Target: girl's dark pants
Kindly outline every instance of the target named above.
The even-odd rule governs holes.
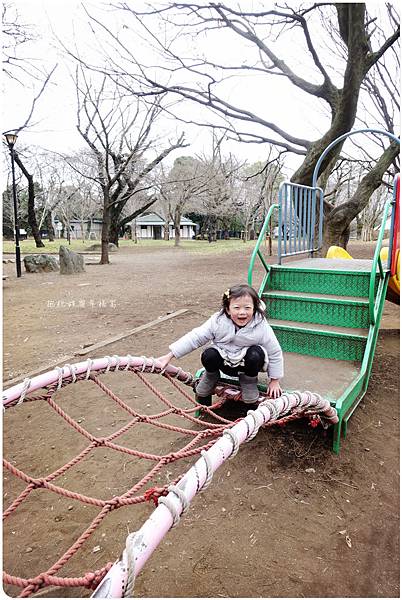
[[[239,371],[244,372],[244,374],[251,377],[255,377],[262,370],[265,360],[265,355],[261,347],[257,345],[249,347],[244,358],[244,366],[234,367],[230,367],[224,364],[224,360],[216,348],[208,348],[201,354],[201,362],[207,372],[218,372],[219,370],[228,375],[236,377],[239,373]]]

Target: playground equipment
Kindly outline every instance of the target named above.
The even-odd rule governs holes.
[[[367,389],[384,301],[390,275],[399,277],[399,220],[395,207],[399,194],[399,178],[395,183],[394,199],[387,204],[373,261],[359,261],[348,258],[326,259],[314,258],[322,243],[323,211],[323,193],[317,185],[318,168],[327,152],[351,132],[332,143],[322,155],[314,172],[312,188],[287,182],[281,186],[278,205],[271,206],[251,259],[248,279],[252,286],[255,260],[259,257],[266,272],[258,292],[266,303],[269,319],[286,354],[285,392],[279,399],[270,400],[260,385],[260,405],[234,424],[216,414],[215,410],[228,399],[240,399],[240,393],[235,381],[223,377],[215,389],[218,400],[212,407],[200,406],[183,386],[193,386],[194,377],[169,364],[163,373],[154,358],[124,356],[105,357],[59,368],[24,382],[5,391],[2,402],[7,413],[22,410],[33,402],[45,405],[84,439],[86,445],[65,464],[40,477],[25,472],[10,461],[4,459],[4,468],[10,476],[24,484],[4,512],[5,522],[30,500],[38,489],[100,509],[89,525],[51,566],[47,566],[45,553],[41,553],[41,572],[32,577],[4,573],[4,586],[21,589],[20,597],[29,596],[48,586],[73,587],[83,586],[95,590],[93,597],[132,597],[136,576],[169,529],[176,524],[194,496],[208,486],[216,469],[237,452],[240,444],[253,439],[261,427],[283,423],[296,418],[307,417],[311,423],[334,427],[333,450],[339,452],[341,429],[346,436],[347,422]],[[55,483],[99,448],[154,462],[154,466],[126,491],[107,500],[78,493]],[[118,509],[143,503],[152,500],[158,506],[140,528],[127,536],[125,549],[114,565],[110,562],[94,571],[88,570],[78,577],[59,575],[60,571],[94,533],[98,527]],[[129,422],[117,427],[108,435],[96,435],[79,419],[68,414],[58,400],[57,394],[62,388],[91,381],[120,409],[129,415]],[[192,438],[181,450],[159,454],[143,452],[115,442],[118,437],[141,425],[182,433]],[[120,399],[101,378],[123,372],[137,379],[164,405],[163,410],[155,414],[133,408],[130,401]],[[273,213],[276,208],[279,212],[278,243],[278,265],[267,265],[260,249]],[[202,455],[183,475],[179,473],[167,484],[158,480],[162,468],[180,459],[190,459]],[[175,392],[189,407],[170,400],[149,381],[145,374],[160,375],[175,388]],[[392,206],[393,212],[388,263],[384,266],[380,254],[388,210]],[[177,427],[162,419],[176,417],[188,420],[193,428]],[[308,253],[309,258],[282,264],[284,258]],[[196,417],[199,412],[219,422],[207,422]],[[292,391],[301,387],[316,390],[312,392]],[[9,561],[13,559],[11,547],[6,554]]]
[[[67,462],[44,476],[35,477],[5,459],[3,464],[6,473],[16,481],[15,486],[8,484],[7,489],[20,489],[5,510],[3,533],[13,540],[3,546],[7,564],[3,578],[7,592],[20,587],[20,597],[27,597],[48,586],[97,588],[92,597],[132,597],[135,578],[169,529],[176,524],[194,496],[208,486],[216,469],[227,459],[236,454],[240,444],[253,439],[262,426],[285,423],[289,419],[308,417],[314,422],[318,420],[326,426],[337,422],[337,414],[327,401],[310,392],[286,394],[274,401],[263,396],[259,408],[234,424],[211,411],[240,392],[229,386],[218,386],[216,391],[220,400],[211,408],[199,406],[185,388],[193,384],[193,376],[170,364],[163,373],[154,358],[113,356],[60,367],[15,386],[5,391],[3,402],[7,417],[19,411],[32,413],[32,403],[47,422],[52,422],[57,438],[66,437],[69,430],[76,437]],[[62,556],[49,566],[45,556],[56,543],[49,534],[47,550],[42,549],[38,560],[41,570],[38,575],[30,577],[9,574],[10,564],[13,570],[24,568],[16,557],[16,537],[9,534],[24,535],[31,523],[18,527],[7,524],[32,501],[38,491],[47,494],[52,507],[63,500],[84,504],[98,511],[73,543],[65,535],[61,541]],[[139,530],[129,534],[122,556],[114,565],[110,562],[94,571],[89,569],[80,576],[65,576],[66,565],[79,552],[81,565],[88,564],[88,556],[83,555],[83,547],[106,521],[112,519],[117,509],[152,501],[158,506]],[[129,490],[108,499],[99,498],[91,488],[91,495],[75,492],[64,481],[77,466],[84,464],[85,472],[96,450],[117,453],[118,472],[124,459],[131,458],[130,465],[139,469],[140,477],[138,483],[128,476]],[[65,404],[60,393],[71,386],[82,387],[75,390],[75,397],[88,398],[90,384],[103,394],[102,410],[107,409],[106,400],[128,418],[128,422],[121,423],[107,435],[93,434],[88,413],[84,423],[74,415],[71,400]],[[184,447],[173,452],[169,443],[167,453],[141,452],[117,441],[132,430],[140,436],[140,427],[151,428],[155,431],[176,432],[192,437]],[[145,387],[136,409],[133,398],[123,399],[111,390],[110,383],[117,375],[128,378],[123,390],[132,390],[137,378]],[[168,484],[165,477],[160,481],[163,467],[191,458],[199,454],[201,458],[183,475],[179,473]],[[177,398],[174,403],[151,382],[149,375],[163,375],[163,383],[173,385]],[[110,485],[115,486],[123,477],[99,460],[96,474],[109,475]],[[147,413],[146,394],[156,397],[162,409],[155,414]],[[206,416],[213,416],[218,423],[199,420],[192,415],[200,408]],[[154,465],[148,473],[142,472],[141,463],[149,461]],[[45,511],[42,506],[41,529],[45,528]],[[171,422],[177,416],[180,426]],[[145,437],[155,442],[154,434]],[[188,427],[183,426],[184,419],[189,423]],[[36,447],[32,443],[32,455]]]
[[[394,188],[395,210],[393,213],[395,220],[394,224],[391,222],[390,241],[389,245],[381,248],[380,253],[380,259],[382,263],[389,263],[390,268],[390,273],[386,295],[386,299],[396,304],[400,305],[400,205],[399,201],[400,189],[400,176],[395,177]],[[326,258],[343,259],[348,259],[352,260],[354,258],[344,249],[337,246],[331,246],[327,252]],[[391,261],[389,262],[389,246],[392,250]]]
[[[390,269],[390,275],[387,292],[387,299],[397,304],[400,304],[400,176],[398,175],[396,179],[394,189],[395,209],[392,215],[390,237],[392,236],[392,244],[387,248],[381,248],[380,257],[384,262],[387,262]]]
[[[399,139],[390,133],[374,129],[361,129],[341,136],[331,143],[322,154],[315,168],[311,187],[285,182],[279,190],[279,203],[271,206],[252,255],[248,275],[248,283],[253,286],[253,272],[257,256],[264,267],[265,275],[259,287],[259,293],[267,307],[266,311],[270,322],[286,355],[284,389],[291,390],[295,386],[314,390],[328,400],[336,409],[339,419],[333,434],[333,451],[339,453],[341,430],[346,438],[347,422],[367,390],[386,293],[399,303],[399,176],[395,178],[393,198],[386,203],[373,260],[356,260],[341,249],[332,249],[326,258],[315,258],[322,245],[323,215],[323,192],[317,185],[319,168],[327,153],[342,140],[359,133],[374,133],[386,135],[399,144]],[[260,248],[275,209],[279,211],[278,265],[267,265]],[[389,248],[382,249],[386,223],[390,209],[392,213]],[[283,258],[306,254],[308,258],[282,264]]]

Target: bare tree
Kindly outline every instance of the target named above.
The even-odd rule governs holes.
[[[168,181],[165,184],[163,193],[168,201],[170,208],[170,217],[174,223],[175,241],[175,247],[179,246],[180,242],[180,225],[181,219],[186,209],[188,209],[190,202],[196,201],[206,193],[208,184],[204,166],[199,160],[190,156],[183,156],[176,159],[172,168],[169,173]]]
[[[37,103],[43,94],[57,66],[56,64],[48,73],[33,59],[18,56],[21,46],[36,40],[36,35],[32,26],[22,23],[15,5],[7,1],[3,6],[2,17],[4,42],[3,47],[3,71],[7,78],[27,88],[26,81],[40,82],[39,90],[33,91],[34,95],[29,109],[25,117],[21,117],[20,122],[16,124],[5,133],[11,132],[18,133],[32,125],[32,119]],[[29,171],[21,156],[21,152],[17,152],[14,147],[13,151],[15,160],[27,181],[28,193],[28,222],[35,240],[36,247],[44,247],[39,231],[35,213],[35,189],[33,173]]]
[[[282,174],[283,164],[281,153],[275,152],[273,147],[271,147],[266,162],[258,162],[251,165],[246,165],[242,172],[242,183],[246,200],[249,210],[249,216],[246,223],[244,240],[248,239],[250,233],[248,224],[252,218],[254,221],[258,218],[263,221],[271,205],[276,202],[279,186],[281,182],[284,178]],[[271,220],[268,239],[269,247],[269,254],[272,255],[272,236],[273,238],[272,224],[276,222]]]
[[[361,217],[365,222],[368,214],[373,214],[371,195],[380,186],[385,186],[391,189],[394,176],[399,170],[399,145],[393,142],[389,146],[389,139],[384,136],[371,135],[369,140],[366,136],[353,136],[350,140],[354,151],[353,156],[344,149],[342,160],[336,165],[342,172],[345,159],[349,162],[348,173],[359,174],[360,184],[354,186],[353,194],[348,184],[349,192],[341,204],[336,193],[334,203],[325,198],[326,227],[324,233],[324,253],[329,245],[337,244],[345,248],[349,239],[350,224],[355,217],[358,221],[359,214],[356,210],[360,212],[368,208],[367,214]],[[362,83],[361,90],[361,110],[356,120],[360,127],[384,129],[395,135],[395,127],[399,120],[400,106],[399,97],[400,59],[398,50],[399,40],[398,45],[394,44],[387,50],[387,56],[382,55],[368,72]],[[387,34],[382,26],[377,23],[371,31],[371,42],[381,46],[387,42]],[[385,8],[391,27],[398,25],[398,17],[392,4],[386,4]],[[383,210],[382,196],[378,210]],[[338,185],[343,178],[339,174]],[[361,179],[365,172],[367,177]],[[380,150],[381,156],[377,158]]]
[[[172,203],[171,185],[169,182],[169,174],[164,164],[162,163],[154,170],[155,180],[155,187],[157,199],[155,206],[155,209],[164,221],[163,228],[163,239],[168,242],[170,238],[170,223],[172,212],[171,201]]]
[[[339,245],[345,249],[349,238],[349,226],[353,219],[357,217],[362,210],[366,207],[371,196],[378,189],[382,183],[384,174],[393,162],[399,152],[399,145],[393,142],[383,153],[376,164],[361,180],[353,196],[346,202],[337,206],[327,205],[324,210],[329,211],[326,228],[324,232],[324,251],[331,245]]]
[[[4,2],[2,9],[2,22],[3,42],[2,49],[3,53],[2,58],[3,72],[8,78],[13,79],[22,84],[21,78],[27,77],[32,78],[33,71],[36,72],[37,68],[30,60],[28,65],[26,59],[21,59],[18,55],[20,47],[28,42],[35,40],[36,36],[31,26],[27,24],[22,23],[15,5],[10,2]]]
[[[48,238],[51,243],[55,240],[54,219],[54,211],[61,200],[60,190],[64,182],[64,175],[63,171],[64,163],[61,163],[60,156],[37,151],[35,154],[35,168],[36,176],[40,186],[40,193],[36,195],[39,223],[39,230],[44,225],[48,233]]]
[[[6,188],[3,192],[2,217],[3,219],[3,235],[7,238],[13,238],[14,236],[15,226],[12,187],[11,177],[8,175]],[[24,207],[23,208],[20,202],[17,207],[17,216],[19,224],[21,224],[23,219],[25,220],[26,218]],[[22,192],[21,183],[21,176],[16,175],[16,190],[18,195]]]
[[[28,222],[32,232],[35,242],[36,247],[46,247],[42,240],[37,222],[35,210],[35,187],[33,174],[29,173],[25,165],[22,161],[20,154],[14,150],[14,158],[16,163],[21,170],[27,181],[28,187]]]
[[[237,210],[239,197],[238,174],[244,163],[241,162],[230,153],[225,156],[224,151],[225,135],[218,136],[216,131],[212,131],[210,149],[197,157],[204,166],[204,176],[206,179],[206,185],[205,192],[200,198],[198,211],[194,208],[197,212],[205,214],[204,225],[200,233],[207,233],[208,237],[208,241],[216,241],[218,224],[223,219]]]
[[[372,241],[374,238],[374,232],[375,228],[379,223],[384,211],[385,204],[387,199],[386,189],[380,186],[372,196],[369,203],[368,203],[360,214],[360,218],[362,227],[361,232],[361,237],[362,241]]]
[[[37,103],[43,94],[53,75],[57,67],[57,63],[49,72],[44,69],[42,63],[33,57],[21,56],[19,54],[22,46],[34,46],[30,43],[35,41],[38,37],[33,25],[23,23],[16,7],[13,2],[8,1],[3,4],[2,15],[3,37],[4,42],[2,47],[3,51],[2,59],[3,67],[3,72],[8,79],[14,81],[24,87],[25,93],[28,86],[32,87],[34,95],[26,116],[21,118],[20,122],[8,130],[18,133],[32,125],[31,120]],[[35,89],[39,83],[39,88]]]
[[[351,130],[355,122],[362,86],[369,73],[398,42],[400,25],[394,17],[389,33],[381,40],[374,35],[378,23],[368,14],[365,3],[318,3],[298,7],[278,6],[268,10],[247,10],[220,3],[187,3],[171,2],[142,12],[125,2],[119,5],[126,14],[127,37],[116,34],[103,23],[92,19],[109,37],[113,54],[110,50],[107,73],[126,90],[133,90],[144,97],[152,98],[167,94],[213,112],[219,121],[212,125],[223,129],[234,139],[247,143],[272,144],[285,151],[304,156],[304,160],[292,177],[292,181],[311,186],[313,170],[324,149],[333,141]],[[315,140],[300,138],[246,106],[237,105],[227,97],[225,82],[228,76],[234,77],[240,74],[251,74],[263,79],[274,76],[283,78],[312,99],[314,108],[324,107],[328,115],[328,128],[320,138]],[[219,33],[221,42],[233,40],[245,47],[245,58],[241,64],[206,58],[205,43],[196,57],[183,50],[182,37],[191,34],[194,46],[198,40],[212,39]],[[130,46],[128,34],[140,27],[154,54],[159,51],[159,59],[166,61],[158,68],[141,62]],[[328,240],[334,232],[334,241],[354,217],[356,203],[352,203],[341,212],[327,211]],[[378,161],[369,186],[363,183],[362,190],[367,195],[381,183],[379,170],[388,168],[398,152],[397,144],[391,144]],[[321,165],[319,183],[323,188],[344,147],[342,141],[328,153]],[[299,52],[292,51],[296,36],[304,43],[307,68],[311,74],[308,79],[298,72],[300,61]],[[288,57],[282,57],[275,43],[278,36],[283,43],[281,47],[289,50]],[[211,126],[210,120],[192,119],[201,126]],[[338,56],[335,65],[332,64],[335,43]],[[359,194],[359,210],[364,206],[363,195]],[[326,43],[332,52],[321,49]],[[128,18],[133,18],[131,31]],[[182,118],[176,109],[176,118]]]
[[[39,230],[44,225],[48,233],[49,241],[54,241],[55,237],[54,224],[55,226],[55,216],[57,209],[60,215],[66,212],[63,208],[58,206],[64,202],[68,202],[73,192],[66,193],[66,189],[70,184],[70,174],[66,164],[59,154],[52,152],[47,152],[36,148],[31,161],[31,167],[39,184],[39,190],[36,194],[35,203],[36,211],[39,222]]]
[[[77,108],[77,129],[90,149],[96,162],[97,173],[95,179],[101,189],[102,194],[103,214],[101,264],[109,263],[109,243],[112,239],[117,245],[120,228],[150,207],[157,200],[152,194],[147,198],[147,202],[132,213],[122,217],[122,213],[129,199],[146,189],[152,190],[152,185],[148,185],[146,179],[150,172],[174,150],[184,146],[184,134],[161,152],[152,160],[147,160],[146,153],[152,151],[156,141],[151,139],[151,131],[161,110],[159,102],[147,107],[138,99],[124,97],[118,87],[108,88],[108,79],[104,76],[96,86],[88,78],[88,74],[81,64],[76,72]],[[78,170],[76,165],[69,165]]]
[[[101,200],[99,192],[99,187],[94,185],[94,182],[86,176],[75,170],[71,175],[71,180],[73,188],[75,192],[70,201],[73,218],[80,222],[81,238],[83,243],[89,236],[92,222],[92,218],[101,214]],[[79,157],[83,154],[79,152]]]

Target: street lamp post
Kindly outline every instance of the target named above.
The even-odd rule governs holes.
[[[5,133],[4,136],[6,139],[7,144],[10,151],[11,158],[12,178],[13,203],[14,211],[15,237],[15,249],[16,265],[17,277],[21,277],[21,258],[19,240],[19,226],[18,213],[17,198],[15,178],[15,169],[14,146],[17,140],[17,134],[13,133]]]

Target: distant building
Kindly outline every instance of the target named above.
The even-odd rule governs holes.
[[[143,214],[135,219],[130,224],[132,231],[132,236],[134,239],[134,233],[136,229],[137,238],[142,239],[163,239],[164,233],[165,220],[156,213],[150,213],[148,214]],[[193,239],[196,233],[196,224],[186,217],[182,217],[180,221],[180,239]],[[173,238],[175,234],[173,222],[169,221],[169,238]]]
[[[131,227],[132,233],[132,238],[134,238],[134,227],[136,230],[138,239],[163,239],[165,220],[154,212],[149,214],[143,214],[126,225],[126,227]],[[72,239],[92,239],[96,240],[101,239],[102,223],[102,218],[94,218],[90,219],[86,219],[82,222],[77,219],[70,219],[70,234]],[[182,216],[180,223],[180,239],[193,239],[196,233],[197,225],[187,218]],[[56,219],[55,223],[56,237],[60,238],[64,225]],[[169,222],[169,238],[174,238],[174,227],[173,222]],[[67,232],[64,230],[64,237],[67,237]]]
[[[80,239],[97,240],[101,239],[102,224],[103,222],[101,218],[84,219],[82,222],[77,219],[70,219],[70,234],[72,239]],[[62,223],[56,219],[54,225],[57,238],[60,238],[64,227]],[[67,238],[67,232],[64,230],[64,237]]]

